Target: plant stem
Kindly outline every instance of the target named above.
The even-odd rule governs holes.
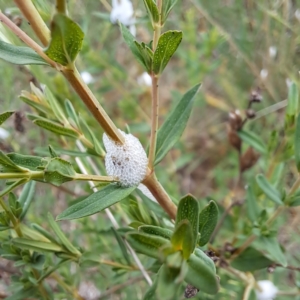
[[[65,68],[61,70],[65,77],[69,82],[93,115],[99,123],[110,138],[117,142],[122,144],[124,143],[124,139],[117,128],[98,101],[89,88],[84,82],[81,77],[77,69],[69,69]]]
[[[2,197],[0,197],[0,204],[9,217],[9,218],[13,225],[15,231],[19,237],[22,237],[23,235],[19,226],[19,224],[18,220],[16,220],[14,215],[11,212],[9,208],[4,201]]]
[[[14,0],[14,1],[21,11],[22,13],[29,22],[33,30],[41,42],[42,42],[43,46],[47,46],[49,42],[50,38],[50,31],[38,12],[31,0]]]
[[[155,158],[156,147],[157,135],[158,126],[159,106],[158,83],[158,77],[154,74],[152,74],[152,104],[151,125],[151,131],[150,144],[148,161],[148,165],[151,170],[153,169]]]
[[[42,47],[39,45],[33,40],[23,31],[8,18],[1,12],[0,13],[0,21],[4,23],[15,35],[21,39],[24,43],[35,51],[50,65],[54,68],[56,69],[58,68],[58,64],[50,59],[43,51]],[[24,1],[24,3],[26,2],[28,1]]]
[[[56,8],[57,12],[64,14],[67,14],[67,7],[66,0],[56,0]]]
[[[30,171],[28,172],[20,173],[22,172],[11,173],[0,173],[0,179],[19,179],[23,178],[34,179],[43,179],[44,175],[44,172],[42,171]]]
[[[92,181],[105,182],[114,182],[119,181],[114,178],[115,177],[110,176],[106,176],[92,175],[80,174],[78,172],[74,178],[76,180]]]
[[[142,183],[146,186],[158,202],[162,207],[169,215],[171,218],[175,220],[177,211],[177,208],[159,182],[154,173],[152,173],[145,178]]]
[[[93,94],[88,87],[83,81],[81,77],[76,68],[74,69],[69,69],[58,64],[53,61],[44,53],[42,48],[34,41],[23,31],[2,13],[0,11],[0,20],[8,27],[22,40],[31,48],[35,51],[47,62],[54,68],[61,71],[85,104],[92,113],[96,119],[100,124],[109,137],[115,141],[122,144],[124,143],[124,138],[120,133],[117,128],[108,116]],[[30,4],[31,1],[17,1],[22,2],[22,6],[30,16],[26,16],[27,19],[36,18],[37,10],[34,8],[33,10],[25,9],[25,6]],[[17,3],[18,7],[20,5]]]
[[[153,73],[151,74],[152,80],[152,102],[151,125],[151,132],[149,152],[148,165],[151,170],[153,169],[155,157],[156,148],[157,134],[158,127],[159,107],[159,76]],[[161,32],[162,25],[161,24],[161,18],[162,0],[157,0],[157,4],[159,15],[159,19],[158,23],[154,24],[153,43],[153,52],[155,52]]]

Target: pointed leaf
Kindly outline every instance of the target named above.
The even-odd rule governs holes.
[[[209,242],[210,237],[214,230],[217,224],[218,218],[218,208],[216,204],[212,199],[207,206],[200,212],[199,219],[199,231],[200,235],[199,246],[203,246]]]
[[[21,179],[20,179],[7,186],[7,187],[3,189],[5,190],[0,191],[0,197],[2,197],[10,192],[15,188],[18,186],[23,184],[27,182],[28,180],[27,178],[23,178]]]
[[[247,213],[248,215],[250,220],[253,222],[255,222],[258,218],[261,212],[257,204],[257,200],[252,187],[253,186],[249,185],[246,190],[246,195]]]
[[[0,125],[1,125],[15,112],[13,111],[9,111],[5,112],[1,114],[0,115]]]
[[[63,252],[64,250],[58,245],[57,244],[44,242],[38,241],[22,238],[16,238],[12,240],[13,245],[22,249],[31,250],[39,252]]]
[[[70,100],[66,99],[65,102],[65,108],[67,113],[69,117],[74,123],[76,125],[77,129],[80,129],[79,119],[77,114]]]
[[[163,24],[165,23],[170,12],[177,2],[179,0],[166,0],[162,1],[162,11],[161,15],[162,23]]]
[[[271,185],[263,174],[260,174],[256,176],[256,179],[257,183],[267,197],[275,203],[281,205],[283,204],[280,193]]]
[[[31,181],[27,183],[26,183],[18,200],[23,209],[22,208],[22,212],[20,216],[20,220],[22,220],[25,216],[28,210],[34,195],[36,183],[35,181]]]
[[[136,187],[124,188],[116,184],[110,184],[99,191],[92,194],[88,197],[81,201],[73,205],[68,208],[62,213],[57,217],[57,220],[68,220],[80,218],[94,214],[105,209],[127,197],[129,195],[134,191]]]
[[[14,64],[23,65],[48,65],[48,63],[38,55],[35,51],[28,47],[23,47],[13,45],[0,40],[0,59],[2,59],[6,61]]]
[[[156,3],[152,0],[144,0],[144,3],[150,19],[153,26],[154,28],[154,24],[158,22],[159,20],[159,14],[158,9]]]
[[[189,221],[192,228],[192,241],[193,249],[195,248],[198,234],[199,220],[199,205],[197,200],[191,195],[186,195],[188,196],[183,197],[179,202],[176,219],[175,226],[176,229],[184,219]]]
[[[174,109],[169,115],[159,130],[157,136],[157,142],[156,151],[155,164],[158,164],[179,139],[181,136],[186,126],[192,110],[193,101],[195,96],[199,89],[200,83],[191,89],[185,94],[177,105]]]
[[[185,281],[205,293],[210,294],[215,294],[218,292],[219,286],[218,280],[215,273],[213,269],[209,267],[206,263],[194,254],[192,254],[187,262],[189,267],[187,274],[185,278]]]
[[[114,235],[115,236],[121,251],[123,256],[126,261],[128,265],[132,265],[132,263],[125,244],[123,239],[117,230],[112,227],[111,228],[111,229]]]
[[[156,74],[161,74],[167,65],[169,61],[177,49],[182,39],[182,32],[180,31],[168,31],[161,35],[159,39],[158,44],[154,53],[153,60],[153,72]]]
[[[76,249],[73,245],[68,239],[55,221],[50,213],[47,214],[49,215],[47,215],[49,223],[52,229],[64,247],[70,252],[80,257],[81,253],[77,248]]]
[[[5,172],[21,172],[19,173],[27,172],[27,170],[20,167],[16,164],[6,155],[0,150],[0,172],[4,173]]]
[[[23,168],[25,168],[33,171],[37,171],[39,167],[41,167],[45,165],[46,163],[42,157],[26,155],[24,155],[16,153],[11,153],[7,154],[7,157],[17,165]]]
[[[38,126],[55,133],[59,135],[61,135],[71,137],[76,139],[79,137],[79,133],[73,129],[64,127],[58,123],[44,119],[40,117],[32,122]]]
[[[59,63],[65,66],[75,61],[76,58],[81,49],[84,36],[84,34],[79,25],[63,14],[57,13],[53,18],[51,25],[51,39],[50,43],[48,47],[45,51],[46,55],[54,61]]]
[[[170,243],[169,242],[168,240],[161,237],[143,233],[135,232],[130,232],[126,234],[126,238],[132,247],[138,252],[157,259],[161,258],[162,255],[160,249],[164,246]]]
[[[252,132],[247,131],[243,130],[241,130],[237,132],[239,137],[246,143],[251,146],[256,150],[262,154],[266,154],[267,152],[267,145],[265,145],[259,136]]]
[[[144,232],[145,233],[162,237],[166,239],[170,239],[173,233],[172,231],[166,228],[162,228],[157,226],[149,225],[141,225],[143,226],[139,226],[138,229],[140,232]]]

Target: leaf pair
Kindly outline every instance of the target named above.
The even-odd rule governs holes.
[[[177,49],[182,39],[182,32],[178,31],[168,31],[160,36],[156,50],[153,52],[149,46],[144,43],[138,43],[135,38],[130,32],[124,25],[120,24],[121,32],[126,43],[129,47],[132,52],[137,59],[145,68],[148,73],[152,73],[152,72],[156,75],[160,75],[163,71],[167,65],[169,61]]]

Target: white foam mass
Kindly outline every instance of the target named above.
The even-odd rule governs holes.
[[[124,144],[122,145],[112,140],[104,133],[103,136],[103,142],[106,150],[105,163],[106,170],[108,175],[118,178],[119,181],[122,186],[127,187],[137,185],[145,178],[147,170],[148,161],[146,153],[143,148],[139,140],[131,134],[127,134],[120,130],[119,131],[123,136],[125,140]]]
[[[271,300],[275,299],[278,291],[278,289],[274,284],[274,283],[268,280],[260,280],[262,281],[258,281],[257,283],[260,289],[255,291],[256,293],[257,300]]]

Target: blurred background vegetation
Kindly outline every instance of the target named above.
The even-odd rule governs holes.
[[[186,193],[191,193],[199,199],[202,207],[212,198],[217,202],[221,213],[235,201],[237,193],[244,200],[243,188],[257,173],[265,172],[269,162],[262,158],[249,170],[243,173],[241,180],[237,186],[239,175],[239,159],[237,151],[229,144],[227,133],[228,114],[238,109],[243,117],[253,90],[262,95],[264,101],[255,105],[256,117],[246,123],[246,128],[259,136],[267,144],[273,131],[280,131],[284,124],[284,116],[288,87],[291,81],[299,83],[300,43],[299,37],[300,19],[300,0],[216,0],[212,1],[198,0],[179,1],[170,15],[165,29],[183,30],[183,41],[161,79],[161,121],[186,90],[202,81],[202,88],[196,99],[191,120],[180,141],[157,168],[158,178],[173,198],[178,199]],[[122,39],[118,26],[111,24],[109,18],[111,3],[107,0],[69,0],[69,12],[73,19],[80,24],[85,33],[84,45],[77,63],[80,72],[89,72],[94,80],[89,86],[118,127],[124,131],[127,125],[133,134],[139,138],[146,149],[150,134],[151,88],[137,80],[144,72]],[[49,144],[62,147],[55,136],[36,127],[25,116],[31,109],[18,99],[21,90],[29,90],[29,83],[46,84],[59,99],[69,98],[92,127],[100,141],[103,133],[61,75],[40,66],[20,67],[0,61],[0,111],[16,110],[20,113],[2,126],[10,132],[10,138],[0,141],[0,149],[7,152],[13,151],[25,154],[39,154]],[[100,290],[103,295],[85,299],[140,299],[148,287],[138,272],[125,273],[121,270],[114,271],[110,268],[99,263],[92,266],[82,266],[83,272],[76,271],[77,266],[67,266],[61,271],[60,278],[76,289],[92,288]],[[115,260],[122,260],[122,256],[105,215],[101,213],[96,216],[70,222],[63,222],[63,228],[77,245],[89,249],[104,258],[114,252]],[[85,183],[71,183],[59,188],[38,184],[34,202],[27,220],[47,227],[45,216],[48,210],[56,215],[75,199],[90,190]],[[280,219],[281,230],[279,238],[294,259],[295,265],[299,264],[299,211],[295,208]],[[232,209],[217,237],[217,244],[222,245],[247,233],[247,224],[238,222],[240,215],[246,215],[245,207],[241,206]],[[137,39],[147,43],[153,38],[142,1],[133,0],[136,18]],[[265,278],[271,276],[277,285],[287,291],[287,286],[294,286],[300,279],[298,274],[290,270],[276,269],[272,276],[265,270],[258,272],[258,277]],[[227,282],[222,287],[219,295],[208,299],[241,299],[239,295],[243,289],[237,279],[225,279],[223,274],[222,283]],[[0,8],[19,24],[22,29],[34,37],[30,27],[10,0],[0,0]],[[278,179],[288,188],[297,172],[287,158]],[[35,0],[36,5],[48,25],[54,10],[54,1]],[[10,286],[9,274],[14,270],[12,265],[1,261],[2,286]],[[122,204],[114,206],[113,210],[120,223],[132,219],[123,211]],[[68,149],[74,150],[74,142],[68,139]],[[11,35],[11,40],[18,44],[23,44]],[[150,265],[149,260],[143,260],[146,266]],[[277,299],[289,299],[280,295]],[[105,296],[108,288],[113,289]],[[126,281],[127,286],[119,286]]]

